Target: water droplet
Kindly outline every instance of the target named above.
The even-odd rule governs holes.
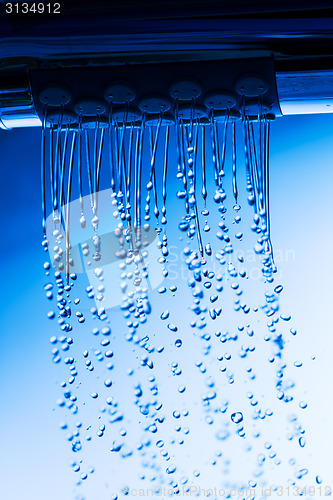
[[[73,440],[72,446],[72,450],[73,452],[77,452],[81,450],[82,449],[82,445],[80,441],[78,440],[74,441]]]
[[[299,444],[302,448],[305,447],[306,443],[306,440],[304,436],[301,436],[299,439]]]
[[[178,226],[180,230],[184,232],[188,230],[189,226],[189,223],[185,221],[184,221],[180,223],[179,224]]]
[[[170,322],[167,326],[169,327],[167,328],[173,332],[177,332],[178,331],[178,327],[175,325],[171,323]]]
[[[232,422],[235,422],[233,423],[238,424],[242,422],[243,420],[243,414],[240,412],[236,412],[232,414],[231,417]]]
[[[167,319],[169,316],[169,312],[170,311],[166,310],[162,313],[161,312],[160,318],[163,320]]]
[[[182,346],[182,342],[181,339],[177,339],[174,344],[177,348],[180,348]]]
[[[297,475],[297,479],[302,479],[303,476],[308,474],[308,469],[302,469],[298,471]]]
[[[86,227],[86,220],[83,214],[80,219],[80,224],[83,229]]]
[[[173,474],[176,470],[176,466],[174,465],[170,465],[166,470],[167,474]]]

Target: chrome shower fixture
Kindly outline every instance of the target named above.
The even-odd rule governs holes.
[[[251,119],[257,119],[259,114],[264,114],[272,118],[281,114],[277,95],[273,60],[269,58],[153,64],[140,64],[85,68],[68,68],[60,70],[31,70],[29,76],[30,85],[34,108],[40,121],[45,117],[46,124],[56,126],[69,124],[75,128],[81,119],[83,127],[93,126],[98,115],[100,126],[107,126],[110,120],[120,123],[138,123],[144,118],[147,125],[158,123],[162,114],[162,124],[174,123],[176,118],[187,123],[194,118],[208,124],[211,115],[223,121],[228,112],[230,119],[239,119],[243,113]]]

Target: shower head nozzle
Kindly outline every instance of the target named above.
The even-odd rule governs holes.
[[[44,113],[48,114],[51,108],[58,104],[59,113],[76,113],[78,122],[80,116],[86,117],[93,116],[128,124],[142,120],[144,115],[147,124],[156,122],[153,115],[163,115],[167,112],[175,120],[187,121],[195,119],[207,124],[214,111],[221,117],[224,111],[235,119],[239,115],[247,115],[249,119],[256,119],[260,114],[269,112],[275,116],[281,114],[276,89],[274,66],[272,58],[257,58],[238,60],[203,61],[180,63],[143,64],[124,66],[82,68],[68,68],[60,70],[31,70],[30,75],[30,85],[33,102],[37,114],[41,119]],[[162,120],[160,124],[166,124],[168,120]],[[265,104],[260,102],[265,95]]]

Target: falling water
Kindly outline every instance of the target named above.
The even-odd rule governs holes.
[[[244,112],[240,124],[228,109],[222,116],[213,111],[207,122],[195,114],[195,101],[188,116],[177,116],[174,124],[162,113],[150,121],[144,113],[141,121],[128,120],[128,108],[123,115],[123,122],[115,117],[111,106],[107,124],[97,115],[94,127],[80,116],[77,129],[64,121],[60,113],[58,124],[48,122],[46,108],[42,134],[42,199],[44,248],[49,250],[51,261],[44,264],[47,277],[45,292],[53,307],[47,316],[53,321],[51,340],[53,362],[62,366],[61,396],[56,403],[64,414],[60,424],[73,455],[71,464],[76,476],[81,499],[95,476],[113,499],[136,488],[171,489],[172,494],[198,493],[197,488],[223,490],[226,498],[232,489],[251,490],[247,498],[269,498],[266,488],[301,487],[312,472],[304,467],[300,452],[306,445],[305,433],[297,414],[308,406],[305,401],[295,401],[288,368],[282,359],[286,340],[296,334],[288,314],[280,313],[279,298],[284,286],[277,284],[270,227],[269,198],[269,119],[262,110],[259,98],[258,117],[252,121]],[[261,266],[261,279],[252,279],[245,256],[251,244],[254,248],[255,266]],[[278,436],[276,431],[283,418],[286,435]],[[235,145],[243,132],[243,150]],[[286,452],[280,442],[285,440],[290,442]],[[263,303],[259,304],[253,300],[261,294]],[[116,471],[111,478],[107,463]],[[50,198],[45,192],[50,184]],[[323,480],[315,475],[317,485]]]

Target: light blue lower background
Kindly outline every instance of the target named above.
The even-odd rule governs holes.
[[[59,416],[53,410],[59,391],[53,382],[58,378],[57,367],[51,364],[49,338],[52,334],[50,324],[46,317],[48,306],[43,294],[44,277],[42,269],[44,255],[41,250],[39,164],[39,130],[18,130],[0,133],[1,161],[1,197],[3,220],[1,251],[1,334],[0,341],[1,371],[1,408],[0,419],[1,449],[0,468],[1,472],[0,497],[6,500],[39,500],[72,499],[74,475],[69,466],[68,447],[58,426]],[[283,117],[272,124],[271,155],[271,206],[273,243],[282,260],[278,264],[284,289],[281,300],[283,308],[291,313],[299,334],[284,350],[285,360],[303,359],[304,365],[295,380],[305,389],[309,409],[302,417],[302,422],[307,431],[307,450],[309,469],[315,469],[330,485],[333,436],[331,421],[333,406],[331,383],[333,377],[332,350],[333,346],[332,333],[333,233],[331,221],[333,210],[332,188],[333,184],[332,153],[333,115],[316,115],[300,117]],[[96,496],[87,499],[101,500],[96,491]]]

